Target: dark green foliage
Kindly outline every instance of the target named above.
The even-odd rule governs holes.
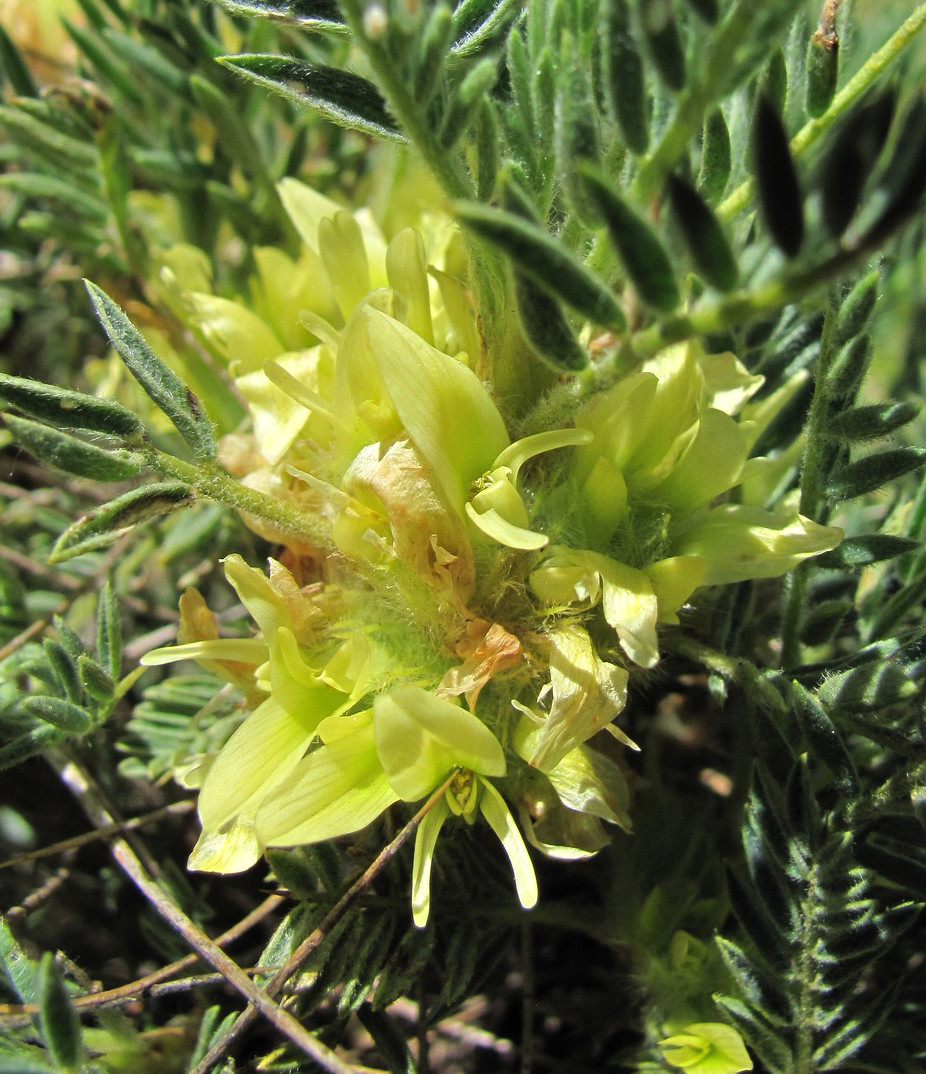
[[[45,952],[40,966],[38,983],[39,1019],[43,1037],[51,1056],[59,1068],[74,1069],[81,1063],[83,1053],[80,1024],[75,1010],[69,998],[62,973],[51,952]]]
[[[638,17],[651,59],[661,79],[669,89],[677,91],[684,87],[686,79],[686,63],[684,46],[679,28],[678,18],[674,11],[672,0],[637,0]]]
[[[627,273],[643,301],[660,311],[669,312],[679,304],[680,296],[672,264],[664,245],[653,229],[634,208],[625,201],[600,173],[590,168],[583,168],[582,175],[590,195],[607,226],[609,235],[620,256]]]
[[[818,31],[811,38],[808,44],[806,63],[807,67],[806,82],[805,105],[808,115],[815,118],[823,115],[832,102],[838,80],[839,70],[839,47],[838,38],[824,34]]]
[[[518,269],[583,315],[598,323],[619,331],[624,327],[625,318],[613,295],[595,276],[549,235],[514,214],[473,205],[457,205],[456,212],[467,227],[503,249]]]
[[[826,491],[829,498],[834,501],[855,498],[866,494],[917,469],[926,462],[926,449],[909,447],[875,453],[840,467],[829,480]]]
[[[755,170],[764,221],[775,242],[788,257],[795,257],[803,243],[804,223],[802,198],[794,162],[789,149],[787,134],[777,111],[767,97],[761,95],[757,100],[754,124]]]
[[[312,108],[339,125],[382,137],[401,139],[399,132],[387,111],[383,99],[371,82],[350,73],[297,60],[268,55],[238,55],[221,59],[222,64],[260,86],[271,89],[299,103]]]
[[[691,184],[677,176],[670,176],[668,186],[670,202],[694,263],[705,282],[722,291],[728,291],[735,287],[738,279],[738,269],[734,255],[728,240],[716,216]]]
[[[628,148],[638,155],[646,152],[650,135],[649,111],[650,105],[646,90],[642,61],[634,37],[627,0],[611,0],[603,5],[603,36],[602,55],[610,106]]]
[[[732,166],[730,133],[723,112],[717,109],[708,116],[703,128],[701,144],[700,166],[697,182],[698,190],[708,202],[718,201],[727,186]]]
[[[887,137],[895,107],[894,95],[890,92],[884,92],[854,110],[845,120],[825,153],[820,169],[823,219],[830,233],[835,237],[842,236],[861,204],[864,187],[876,163]]]

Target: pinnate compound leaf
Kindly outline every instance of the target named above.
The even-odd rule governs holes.
[[[219,62],[256,84],[281,94],[301,105],[313,108],[338,125],[378,137],[401,141],[405,140],[388,111],[384,100],[375,86],[364,78],[338,69],[280,56],[256,54],[243,54],[219,58]]]
[[[57,427],[123,437],[132,437],[142,432],[143,425],[136,415],[116,401],[98,397],[29,379],[0,374],[0,398],[26,415]]]
[[[141,334],[117,304],[92,282],[85,280],[85,284],[97,315],[114,348],[149,396],[173,423],[198,458],[214,458],[217,449],[212,426],[198,400],[179,378],[151,349]]]
[[[517,268],[554,296],[559,298],[590,320],[619,332],[626,328],[626,319],[614,295],[607,286],[568,251],[565,246],[530,222],[512,213],[470,203],[455,203],[454,210],[465,226],[502,249]]]
[[[114,541],[134,525],[189,505],[194,495],[188,486],[174,482],[150,484],[130,491],[84,516],[65,530],[56,543],[49,558],[50,563],[58,563],[78,555],[104,547]]]
[[[87,442],[69,434],[40,423],[7,414],[4,418],[5,423],[19,442],[42,461],[63,471],[100,482],[123,481],[138,475],[145,467],[144,456],[120,448],[106,449]]]
[[[797,682],[792,682],[792,699],[796,715],[815,756],[831,774],[839,791],[848,798],[859,791],[858,774],[845,742],[823,706],[815,696]]]

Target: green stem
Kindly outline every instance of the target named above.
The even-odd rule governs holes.
[[[331,537],[317,515],[300,509],[244,485],[220,469],[215,464],[195,465],[156,449],[148,449],[149,464],[163,473],[188,485],[200,496],[232,507],[237,511],[253,516],[286,533],[293,534],[314,545],[327,546]]]
[[[363,5],[355,0],[343,0],[342,6],[355,41],[365,54],[376,77],[377,84],[404,133],[415,146],[447,195],[453,199],[465,199],[474,197],[474,189],[458,154],[446,151],[439,143],[408,82],[392,61],[384,43],[388,38],[388,31],[381,39],[371,38],[365,31],[363,19]]]
[[[822,116],[811,120],[795,135],[790,144],[792,155],[796,158],[815,144],[834,124],[868,89],[881,74],[911,42],[926,23],[926,3],[920,4],[888,41],[865,62],[859,70],[834,97],[828,109]],[[721,218],[732,218],[748,206],[753,200],[755,188],[754,179],[747,179],[719,205],[717,211]]]
[[[799,510],[803,516],[816,518],[823,501],[824,458],[826,450],[826,428],[830,402],[826,386],[831,366],[838,352],[834,337],[839,311],[831,302],[826,311],[819,355],[815,372],[815,389],[806,426],[806,443],[801,470],[801,491]],[[809,563],[799,565],[790,575],[782,623],[782,666],[794,667],[800,660],[799,630],[810,574]]]
[[[684,154],[692,139],[702,127],[706,113],[724,94],[729,87],[731,71],[731,58],[736,56],[745,37],[749,34],[755,19],[754,4],[749,0],[740,0],[730,12],[708,45],[708,53],[700,70],[684,89],[673,115],[654,150],[641,166],[633,185],[633,194],[641,201],[645,201],[655,193],[678,159]]]

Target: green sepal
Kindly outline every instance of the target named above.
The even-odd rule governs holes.
[[[896,479],[921,467],[926,461],[926,448],[904,447],[870,455],[847,464],[830,477],[825,490],[827,498],[832,502],[858,497],[871,492]]]
[[[21,707],[27,715],[68,733],[83,733],[91,729],[93,721],[86,710],[64,699],[42,695],[34,695],[24,700]]]
[[[75,1071],[82,1065],[83,1053],[82,1031],[79,1019],[69,995],[59,966],[53,954],[47,951],[43,955],[39,970],[38,987],[39,1023],[44,1041],[57,1067],[65,1071]]]
[[[813,754],[829,771],[839,792],[848,799],[859,792],[859,778],[853,761],[842,737],[820,701],[798,682],[794,681],[790,684],[793,708]]]
[[[49,559],[50,563],[59,563],[78,555],[104,547],[117,539],[129,528],[142,522],[172,512],[193,502],[193,493],[188,486],[174,482],[150,484],[127,492],[116,499],[92,511],[78,520],[65,530],[56,542]]]
[[[861,204],[865,184],[887,139],[894,112],[895,98],[893,92],[884,92],[850,113],[838,130],[826,150],[820,165],[821,207],[824,224],[834,238],[841,237]]]
[[[527,221],[511,213],[471,203],[454,203],[454,211],[466,227],[501,248],[516,266],[545,290],[568,304],[593,322],[620,332],[626,327],[626,319],[611,290],[568,251],[563,244]]]
[[[680,301],[680,295],[671,260],[662,242],[648,222],[615,191],[599,171],[587,165],[580,165],[580,170],[588,192],[604,219],[612,240],[617,248],[626,271],[644,302],[661,312],[669,312],[677,307]]]
[[[856,569],[903,555],[920,548],[920,542],[906,537],[883,534],[871,534],[845,538],[836,548],[817,557],[814,564],[818,567],[828,569]]]
[[[101,482],[124,481],[141,473],[145,467],[145,458],[137,453],[118,448],[110,449],[101,448],[57,429],[6,413],[4,421],[19,442],[42,461],[61,470]]]
[[[0,374],[0,398],[29,416],[59,428],[81,430],[128,438],[138,435],[143,431],[143,425],[136,415],[116,401],[98,397],[29,379]]]
[[[920,410],[919,405],[912,402],[901,402],[897,403],[875,404],[856,407],[832,415],[828,422],[826,430],[827,435],[846,440],[868,440],[884,438],[912,420]]]
[[[755,171],[760,205],[765,223],[775,242],[787,257],[794,257],[800,249],[804,234],[803,201],[793,158],[791,154],[786,130],[776,109],[764,95],[757,100],[754,122]]]
[[[366,79],[342,70],[275,55],[244,54],[217,58],[218,62],[264,88],[268,88],[303,106],[311,107],[336,124],[374,136],[400,141],[405,140],[388,111],[384,100],[376,87]]]
[[[640,19],[651,59],[661,79],[668,89],[678,92],[684,87],[686,80],[686,67],[685,50],[679,31],[677,19],[671,5],[663,0],[638,0]]]
[[[305,31],[348,35],[349,29],[345,23],[338,4],[333,0],[214,0],[232,15],[248,18],[266,18],[280,23],[298,25]]]
[[[668,187],[671,204],[698,272],[707,283],[721,291],[729,291],[736,286],[738,279],[738,268],[731,246],[717,217],[691,184],[676,175],[669,176]]]
[[[180,379],[151,349],[141,334],[116,303],[91,281],[85,280],[85,284],[97,315],[113,346],[131,372],[154,402],[168,417],[199,459],[214,458],[217,449],[212,426],[199,401]]]
[[[728,183],[732,167],[732,149],[729,129],[723,112],[718,107],[706,119],[702,135],[700,163],[697,181],[697,187],[703,198],[710,203],[720,199]]]
[[[910,680],[903,668],[892,663],[877,665],[870,662],[858,667],[832,675],[825,679],[817,691],[820,701],[831,711],[851,712],[861,710],[876,711],[915,695],[919,688],[918,684]]]
[[[610,106],[626,145],[636,155],[644,154],[650,142],[649,102],[641,56],[633,36],[627,0],[609,0],[603,11],[603,65]]]
[[[32,76],[19,50],[4,28],[0,24],[0,79],[9,83],[14,95],[20,97],[30,97],[35,98],[39,96],[39,89]]]
[[[810,37],[806,59],[806,74],[805,107],[808,115],[812,118],[818,118],[826,112],[834,98],[839,72],[839,41],[835,34],[825,34],[818,30]]]

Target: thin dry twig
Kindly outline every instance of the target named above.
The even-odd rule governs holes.
[[[398,852],[414,833],[423,819],[444,794],[452,781],[455,770],[380,853],[358,879],[350,886],[315,929],[299,946],[290,958],[273,976],[264,988],[268,997],[277,995],[289,979],[303,964],[328,932],[334,927],[354,901]],[[207,1074],[253,1021],[257,1012],[250,1005],[214,1044],[190,1074]]]
[[[196,965],[202,961],[199,955],[194,953],[186,956],[129,983],[112,989],[96,991],[86,995],[74,997],[72,1001],[76,1010],[89,1012],[103,1007],[116,1006],[134,1001],[148,991],[154,994],[157,985]],[[285,899],[277,895],[270,895],[257,907],[213,941],[218,947],[225,947],[239,938],[284,903]],[[0,1024],[11,1028],[30,1023],[39,1010],[38,1004],[1,1004],[0,1009]],[[208,975],[209,983],[226,978],[220,975]],[[245,971],[251,974],[261,972],[261,966]],[[192,977],[183,981],[193,981]]]
[[[18,855],[0,862],[0,870],[61,853],[135,829],[166,816],[179,815],[192,811],[195,807],[195,801],[182,801],[165,806],[122,822],[109,825],[30,851]]]
[[[253,1007],[296,1046],[330,1074],[353,1074],[351,1067],[310,1033],[287,1011],[282,1008],[263,990],[190,919],[159,885],[125,838],[121,835],[111,842],[111,851],[118,864],[156,910],[202,959],[219,971],[231,985],[243,995]],[[100,826],[108,826],[116,822],[89,774],[74,760],[65,759],[59,751],[49,751],[49,758],[62,780],[80,802],[92,822]]]

